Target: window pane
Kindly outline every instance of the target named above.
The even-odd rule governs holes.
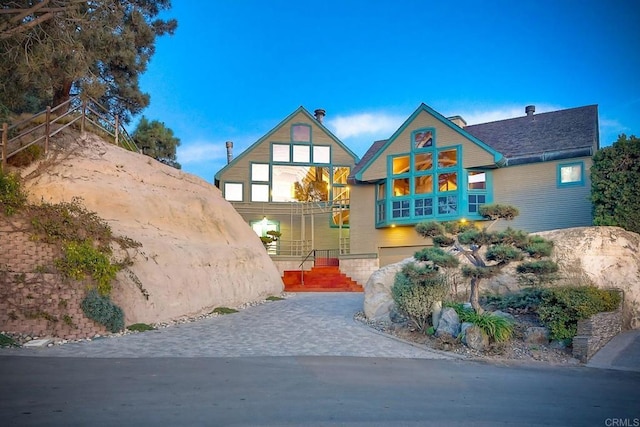
[[[444,173],[438,175],[438,188],[440,192],[447,191],[453,191],[457,190],[457,173]]]
[[[574,165],[561,167],[561,183],[567,183],[578,182],[582,181],[582,166],[578,164]]]
[[[251,184],[251,201],[256,202],[269,202],[269,186],[265,184]]]
[[[403,178],[401,179],[394,179],[393,182],[393,196],[396,197],[400,196],[409,195],[410,193],[410,186],[409,179],[407,178]]]
[[[442,151],[438,153],[438,167],[441,168],[455,167],[457,164],[457,150],[453,149],[454,150],[448,150]]]
[[[251,181],[269,181],[269,164],[251,164]]]
[[[393,169],[392,173],[396,175],[409,172],[409,156],[401,156],[403,157],[399,157],[393,158],[393,164],[392,169]]]
[[[424,175],[422,176],[417,176],[415,179],[415,193],[420,194],[433,193],[433,175]]]
[[[485,204],[486,202],[486,196],[484,195],[469,195],[469,199],[468,197],[469,203],[469,213],[477,213],[479,212],[479,208],[480,206]]]
[[[293,141],[300,142],[311,142],[311,130],[310,126],[306,125],[293,125],[292,128],[292,135]]]
[[[386,217],[385,206],[384,202],[380,203],[380,202],[376,204],[377,210],[377,221],[380,222],[381,222],[385,221]]]
[[[409,217],[410,209],[409,210],[410,203],[407,199],[402,201],[394,201],[392,204],[392,218]]]
[[[425,198],[421,199],[416,199],[414,202],[415,209],[414,210],[416,216],[428,216],[433,215],[433,199],[429,198]]]
[[[385,195],[386,190],[386,186],[385,183],[382,183],[378,185],[377,199],[380,200],[384,200],[386,197],[386,193]]]
[[[293,162],[302,163],[310,163],[310,147],[301,145],[293,145]]]
[[[432,153],[421,153],[415,155],[414,166],[414,171],[423,171],[430,170],[433,165]]]
[[[473,172],[469,172],[468,179],[468,190],[482,190],[486,189],[486,172],[475,172],[471,171]]]
[[[457,214],[457,196],[446,196],[444,197],[438,197],[438,214]]]
[[[426,131],[422,131],[414,133],[414,143],[415,148],[419,148],[428,147],[432,146],[433,142],[433,135],[431,129]]]
[[[333,198],[334,202],[345,203],[349,202],[349,187],[334,187],[333,190]]]
[[[347,179],[349,175],[350,171],[350,167],[334,167],[333,179],[333,183],[336,184],[347,184]]]
[[[313,146],[313,163],[330,163],[331,159],[330,154],[330,146]]]
[[[290,162],[290,146],[282,144],[273,144],[273,162]]]
[[[308,201],[328,201],[329,179],[328,168],[309,166],[294,166],[274,165],[272,168],[272,201],[277,202]]]
[[[243,183],[225,183],[224,190],[225,195],[225,199],[229,201],[243,201]]]
[[[332,211],[332,220],[334,225],[338,225],[342,224],[344,226],[349,225],[349,209],[333,208]]]

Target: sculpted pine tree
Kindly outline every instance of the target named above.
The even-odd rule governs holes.
[[[155,49],[155,37],[174,32],[177,26],[176,20],[162,20],[156,18],[160,11],[170,8],[170,0],[11,0],[3,3],[0,10],[0,52],[2,63],[0,70],[0,101],[13,111],[20,112],[48,105],[56,106],[69,99],[71,91],[84,93],[97,99],[113,113],[119,113],[125,122],[149,104],[149,96],[140,90],[138,77],[144,72]]]
[[[521,260],[528,256],[537,259],[550,255],[553,247],[552,242],[537,236],[531,236],[524,232],[508,228],[504,231],[498,232],[492,232],[488,229],[497,221],[502,219],[510,220],[519,214],[515,207],[502,205],[486,205],[480,207],[480,214],[494,222],[485,229],[478,229],[473,223],[447,222],[442,223],[433,221],[420,223],[416,227],[416,231],[422,236],[433,240],[434,248],[427,248],[416,253],[416,259],[423,261],[429,261],[439,267],[456,267],[460,265],[457,256],[464,256],[470,263],[461,267],[463,276],[470,279],[470,302],[473,308],[477,313],[482,314],[483,310],[479,302],[479,292],[482,281],[495,276],[510,262]],[[549,270],[557,270],[557,266],[553,263],[548,262],[544,264],[545,273]],[[540,263],[529,263],[527,267],[538,265]]]

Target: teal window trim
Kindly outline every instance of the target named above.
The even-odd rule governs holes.
[[[274,164],[290,164],[292,160],[292,144],[290,143],[272,142],[270,146],[270,163]],[[274,160],[274,147],[275,145],[282,146],[286,146],[288,147],[289,157],[289,161],[278,161]]]
[[[223,196],[227,201],[226,196],[227,196],[226,191],[226,185],[229,184],[236,184],[241,186],[241,200],[237,200],[231,201],[229,202],[243,202],[245,199],[245,182],[239,181],[225,181],[222,186]]]
[[[461,199],[461,203],[462,212],[467,213],[464,218],[472,220],[483,220],[484,218],[477,212],[470,212],[470,196],[484,196],[485,202],[481,204],[477,205],[477,207],[493,203],[493,174],[491,170],[482,169],[484,170],[464,170],[464,187]],[[469,172],[485,172],[485,189],[468,189]]]
[[[585,166],[584,161],[577,161],[575,162],[558,163],[557,168],[557,187],[559,188],[574,187],[585,186]],[[580,178],[578,181],[562,182],[562,172],[563,168],[570,167],[574,166],[580,166]]]
[[[462,166],[462,145],[436,147],[435,136],[431,147],[414,149],[414,133],[412,133],[412,149],[410,153],[395,153],[387,157],[386,200],[378,200],[378,186],[376,190],[375,220],[376,228],[383,228],[398,225],[411,225],[427,220],[439,220],[450,221],[469,217],[468,209],[467,186],[468,175]],[[433,178],[433,193],[415,194],[415,178],[431,174]],[[433,164],[431,169],[426,171],[415,171],[415,154],[420,154],[431,151]],[[456,155],[456,166],[438,168],[438,153],[455,149]],[[440,174],[456,173],[456,190],[440,190],[438,179]],[[393,179],[408,178],[410,187],[409,195],[393,196]],[[410,168],[407,173],[393,174],[393,159],[409,155]],[[406,211],[406,201],[409,201],[409,215],[393,217],[394,213],[404,215]],[[455,207],[455,212],[443,212]],[[385,218],[381,219],[381,210],[384,210]],[[425,129],[429,130],[433,128],[421,128],[414,132],[418,132]],[[393,202],[405,202],[399,206]],[[478,214],[474,219],[482,219]],[[486,197],[490,199],[489,190]]]
[[[269,162],[255,162],[251,161],[249,170],[250,176],[250,181],[253,183],[271,183],[272,170],[271,169],[271,163]],[[266,165],[268,168],[268,176],[267,180],[258,180],[254,179],[253,174],[253,166],[256,165]]]
[[[292,123],[290,129],[290,138],[291,142],[312,144],[312,128],[310,124],[304,123]],[[303,127],[308,128],[309,137],[308,140],[299,140],[295,139],[294,134],[295,134],[294,129],[297,127]]]
[[[411,132],[411,151],[418,151],[433,150],[435,146],[436,136],[436,128],[432,127],[427,127],[423,128],[417,129]],[[424,145],[420,147],[417,147],[419,141],[416,141],[416,137],[419,137],[429,132],[431,133],[430,143],[428,145]],[[425,142],[420,142],[423,144]]]
[[[312,163],[322,165],[328,165],[332,163],[332,146],[330,145],[321,144],[315,145],[317,144],[311,144],[311,155],[310,155]],[[316,162],[315,156],[314,154],[314,150],[316,147],[320,148],[325,147],[329,148],[329,161],[327,162]],[[296,145],[298,145],[297,142]]]

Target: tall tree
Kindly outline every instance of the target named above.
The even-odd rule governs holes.
[[[140,121],[132,136],[137,146],[140,147],[144,154],[154,158],[163,163],[181,170],[181,166],[177,161],[176,150],[180,144],[180,140],[174,136],[173,131],[165,126],[165,124],[156,120],[150,122],[147,118],[143,116]]]
[[[640,233],[640,196],[638,190],[640,186],[640,139],[633,135],[628,138],[625,134],[621,134],[618,139],[612,146],[601,149],[594,155],[591,170],[591,197],[593,204],[595,225],[606,225],[619,226],[629,231]]]
[[[71,91],[78,91],[97,98],[113,112],[120,114],[125,123],[149,104],[149,96],[139,89],[139,75],[145,71],[148,63],[154,52],[156,36],[173,33],[177,27],[177,21],[157,19],[158,14],[171,6],[170,0],[14,0],[3,2],[0,12],[0,55],[3,59],[0,69],[0,99],[13,111],[23,110],[31,103],[57,105],[69,99]]]

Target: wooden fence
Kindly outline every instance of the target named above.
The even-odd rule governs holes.
[[[66,128],[73,126],[83,132],[87,130],[100,131],[112,138],[114,143],[130,151],[141,152],[120,121],[118,115],[113,115],[104,107],[93,98],[83,100],[78,96],[74,96],[67,101],[53,108],[48,107],[43,111],[11,125],[6,122],[2,124],[2,132],[0,142],[0,170],[5,172],[8,159],[31,146],[42,142],[44,146],[44,153],[48,153],[50,138]]]

